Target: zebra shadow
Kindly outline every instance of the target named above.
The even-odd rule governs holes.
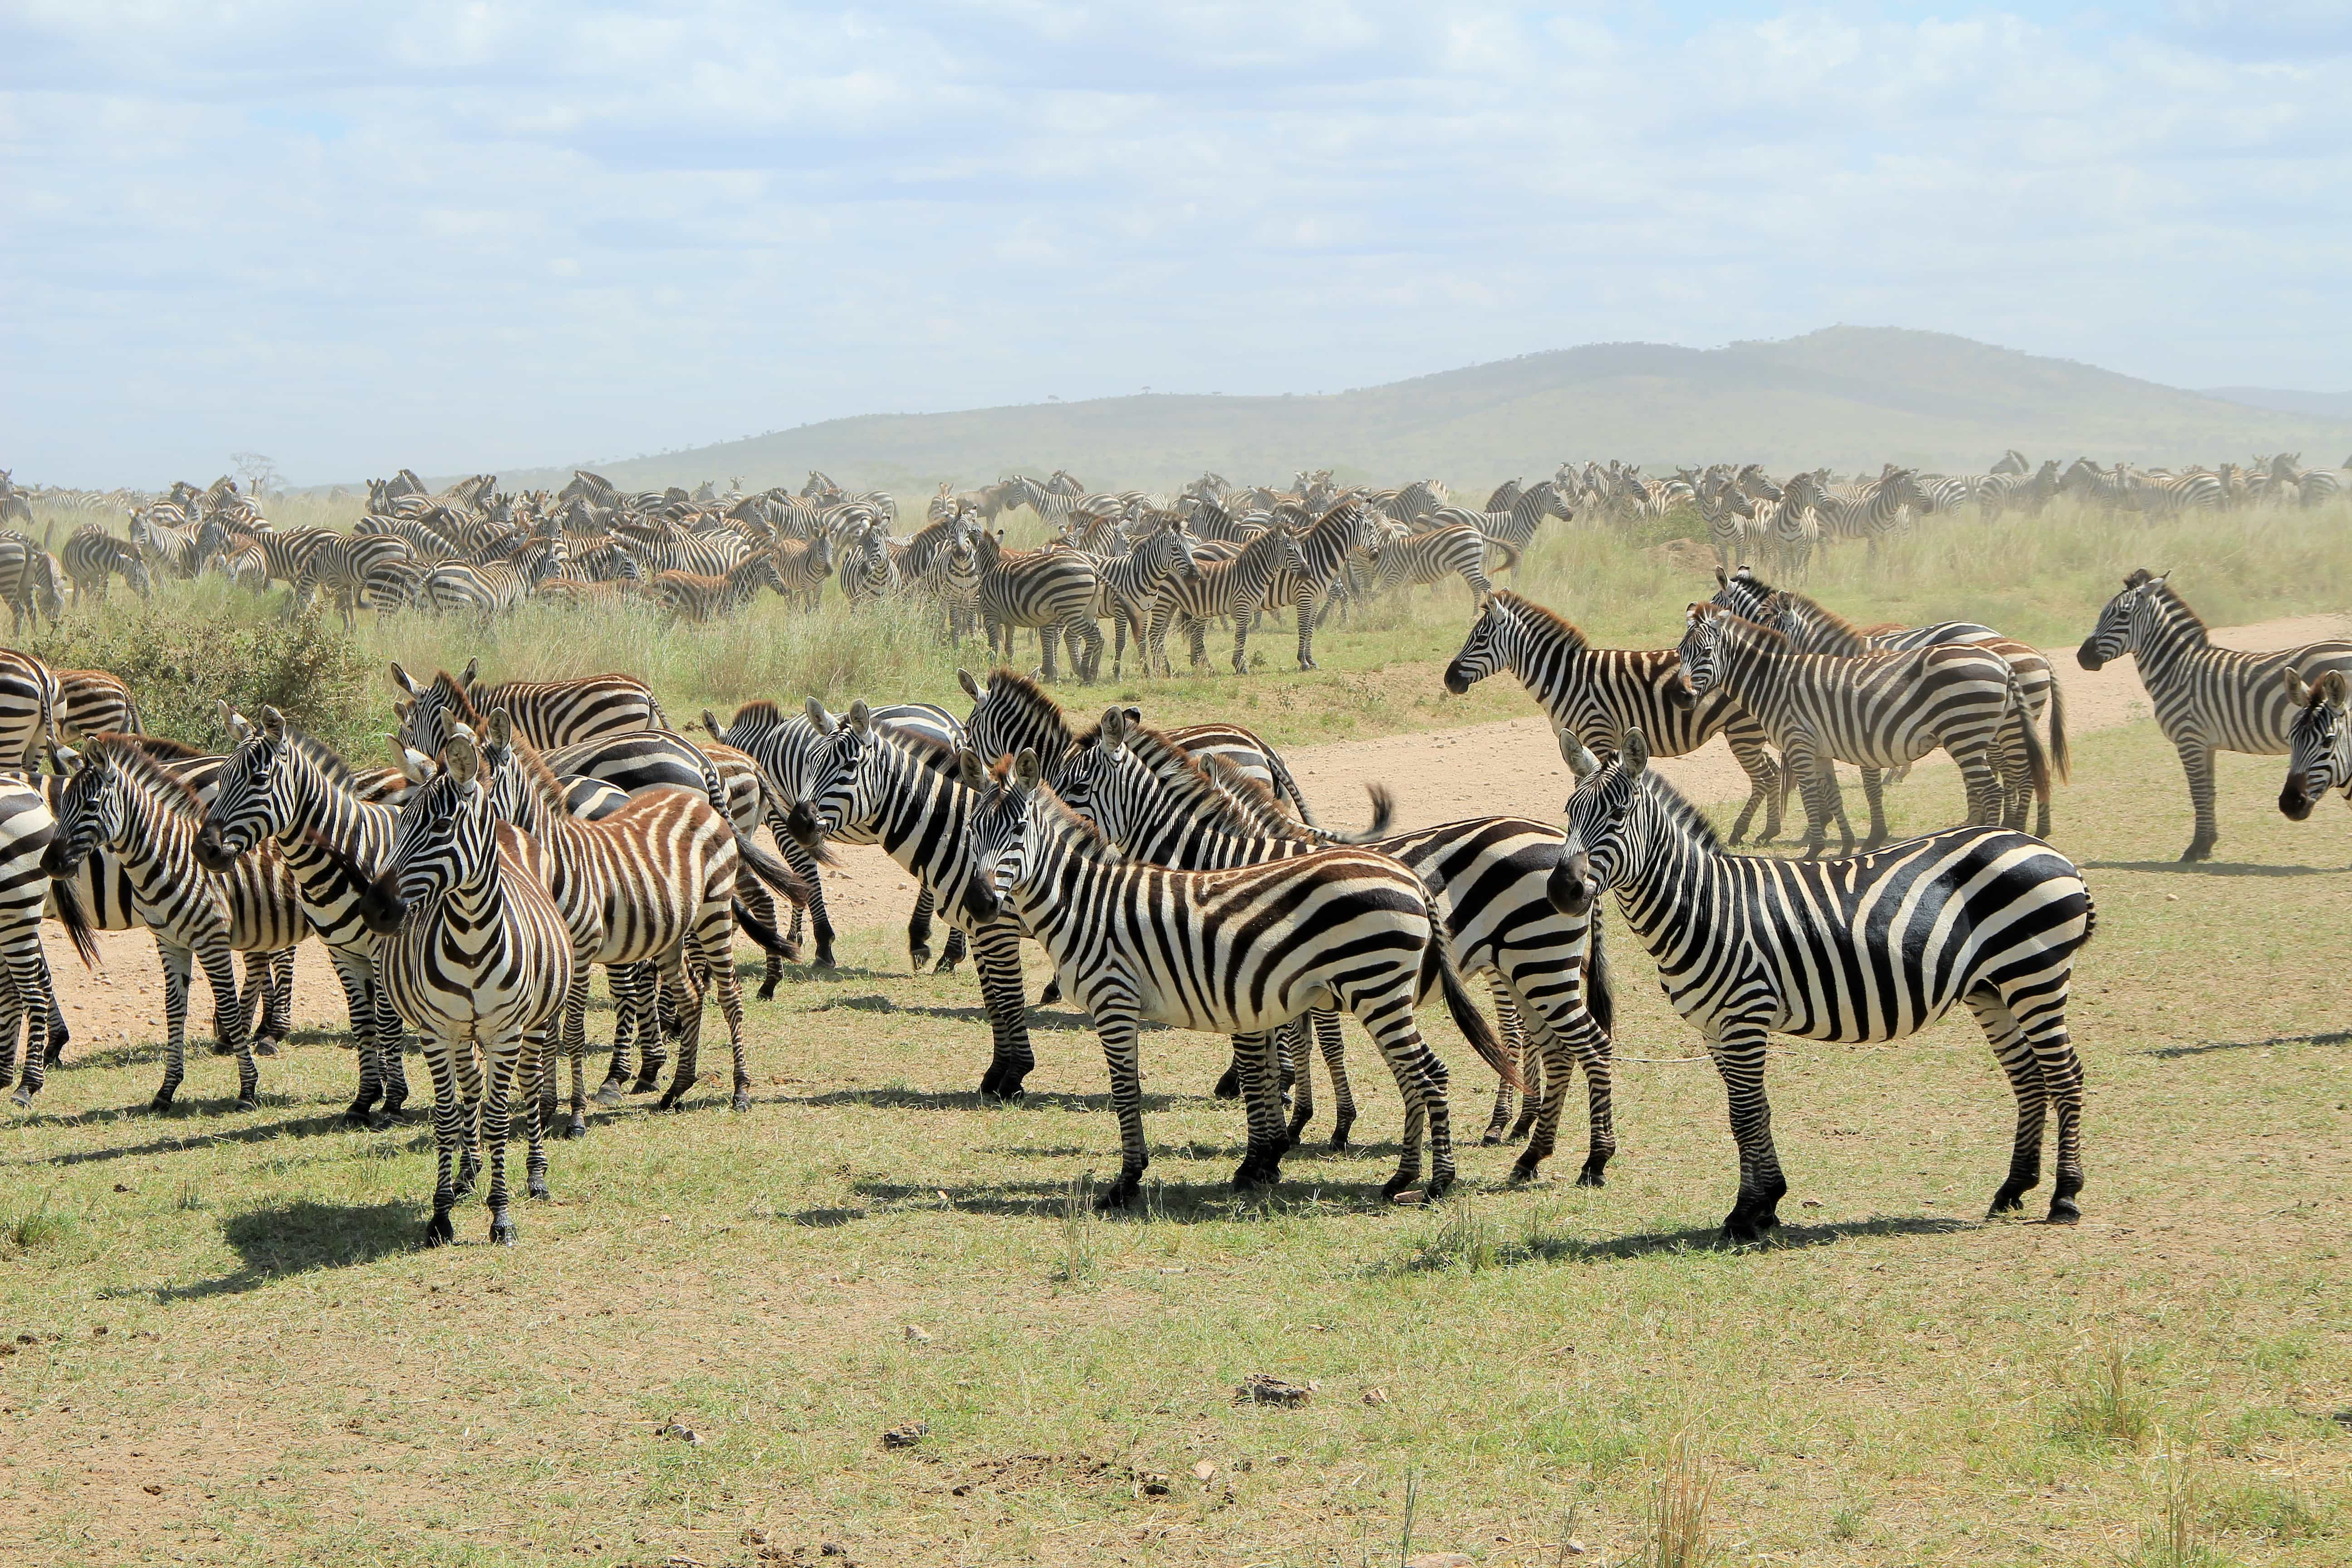
[[[1936,1237],[1980,1228],[1984,1222],[1949,1216],[1882,1215],[1864,1220],[1815,1225],[1785,1223],[1762,1242],[1735,1243],[1725,1240],[1719,1226],[1713,1225],[1639,1233],[1601,1240],[1565,1238],[1536,1250],[1559,1258],[1595,1261],[1632,1260],[1656,1255],[1693,1251],[1739,1252],[1812,1248],[1870,1237]]]
[[[2191,1045],[2153,1047],[2134,1054],[2163,1059],[2173,1059],[2226,1051],[2299,1046],[2338,1046],[2352,1044],[2352,1030],[2293,1037],[2278,1037],[2252,1040],[2207,1042]]]
[[[219,1278],[194,1284],[116,1293],[150,1298],[163,1304],[244,1293],[301,1273],[362,1265],[389,1254],[415,1250],[421,1238],[424,1207],[411,1199],[360,1205],[336,1205],[297,1199],[234,1214],[223,1221],[223,1237],[239,1258],[238,1267]]]
[[[1147,1176],[1136,1202],[1128,1210],[1097,1215],[1106,1222],[1198,1224],[1330,1213],[1336,1208],[1389,1211],[1393,1208],[1378,1180],[1341,1183],[1286,1180],[1274,1193],[1235,1193],[1227,1181],[1164,1182]],[[1062,1223],[1070,1212],[1075,1191],[1084,1200],[1094,1189],[1062,1180],[957,1184],[861,1183],[851,1190],[872,1207],[814,1209],[785,1217],[799,1225],[836,1226],[897,1210],[952,1211]]]
[[[19,1163],[67,1166],[176,1153],[229,1143],[259,1143],[284,1138],[305,1138],[331,1134],[357,1136],[357,1131],[346,1127],[340,1106],[268,1121],[239,1120],[257,1113],[230,1113],[226,1108],[234,1101],[183,1099],[167,1110],[157,1112],[145,1105],[90,1110],[68,1116],[42,1119],[58,1127],[82,1128],[133,1121],[191,1126],[187,1137],[158,1137],[139,1143],[29,1158]],[[264,1097],[263,1110],[288,1109],[287,1103]]]
[[[2238,878],[2291,878],[2345,875],[2345,868],[2305,866],[2234,862],[2159,860],[2133,862],[2082,862],[2082,870],[2110,870],[2159,874]]]
[[[1037,1090],[1026,1090],[1017,1100],[1004,1101],[984,1098],[976,1090],[927,1090],[902,1086],[887,1088],[835,1089],[781,1102],[796,1107],[847,1107],[933,1110],[1055,1110],[1071,1111],[1108,1112],[1113,1107],[1108,1093],[1091,1095]],[[1140,1109],[1146,1112],[1163,1111],[1202,1097],[1146,1094],[1139,1097]]]
[[[898,1016],[987,1024],[992,1016],[984,1007],[974,1005],[907,1005],[882,994],[837,998],[805,1012],[812,1016],[838,1008],[878,1016]],[[1074,1011],[1043,1010],[1034,1007],[1024,1009],[1024,1022],[1034,1033],[1091,1032],[1094,1025],[1085,1014]],[[1162,1026],[1145,1023],[1139,1032],[1158,1032]]]

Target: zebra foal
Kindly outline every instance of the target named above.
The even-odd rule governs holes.
[[[1562,912],[1588,915],[1601,889],[1611,889],[1632,931],[1655,961],[1670,1004],[1700,1033],[1725,1084],[1740,1170],[1738,1197],[1722,1226],[1727,1240],[1756,1241],[1780,1224],[1776,1205],[1788,1190],[1772,1139],[1763,1073],[1769,1033],[1836,1044],[1883,1043],[1912,1036],[1963,1002],[1982,1027],[2018,1100],[2010,1171],[1990,1204],[1993,1215],[2017,1210],[2040,1179],[2045,1122],[2058,1122],[2051,1223],[2078,1221],[2084,1074],[2064,1020],[2074,957],[2095,931],[2095,911],[2081,872],[2050,847],[2024,834],[1986,826],[1948,829],[1854,858],[1798,861],[1727,854],[1705,817],[1648,768],[1649,748],[1637,730],[1608,763],[1567,736],[1561,749],[1577,783],[1566,808],[1570,837],[1550,890]]]

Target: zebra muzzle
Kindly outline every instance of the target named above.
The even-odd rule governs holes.
[[[2078,648],[2077,658],[2079,666],[2086,671],[2096,671],[2102,668],[2106,660],[2104,655],[2099,652],[2094,641],[2086,641]]]
[[[2283,787],[2279,800],[2279,807],[2284,816],[2293,821],[2301,822],[2308,818],[2320,794],[2325,792],[2311,790],[2308,780],[2292,776]]]
[[[1548,879],[1547,895],[1553,907],[1562,914],[1579,918],[1589,912],[1598,893],[1598,879],[1591,875],[1589,855],[1581,849],[1572,849],[1564,853]]]

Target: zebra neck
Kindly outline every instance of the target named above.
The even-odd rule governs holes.
[[[1717,910],[1724,901],[1719,885],[1729,879],[1724,856],[1661,811],[1652,810],[1649,823],[1639,836],[1645,850],[1633,879],[1612,885],[1622,914],[1651,956],[1668,971],[1683,968],[1685,957],[1705,952],[1710,945]]]
[[[2203,623],[2186,605],[2168,595],[2151,601],[2136,613],[2132,642],[2144,680],[2152,673],[2159,677],[2184,660],[2211,650],[2210,637]]]

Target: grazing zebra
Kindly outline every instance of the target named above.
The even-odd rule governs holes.
[[[59,580],[62,570],[56,559],[37,542],[14,531],[0,531],[0,595],[10,606],[13,630],[21,630],[25,621],[37,613],[54,627],[61,617],[65,600]]]
[[[825,732],[815,721],[814,712],[787,714],[773,701],[757,700],[743,705],[723,729],[710,711],[704,712],[704,725],[710,734],[752,758],[772,795],[776,811],[788,815],[803,801],[811,799],[809,785]],[[807,905],[814,926],[817,967],[835,967],[834,929],[824,906],[819,862],[782,819],[772,817],[771,826],[789,865],[809,889]],[[886,733],[919,733],[950,753],[965,742],[965,728],[944,710],[929,704],[908,703],[871,710],[873,724]],[[911,967],[919,973],[931,959],[934,903],[928,887],[920,892],[908,929]],[[966,939],[961,927],[951,927],[936,973],[950,973],[965,955]]]
[[[42,910],[52,886],[44,864],[58,826],[42,790],[28,782],[0,781],[0,975],[8,994],[8,1007],[0,1010],[0,1086],[16,1078],[15,1104],[26,1108],[44,1086],[47,1068],[66,1041],[40,935]],[[60,920],[85,963],[94,961],[95,952],[79,901],[60,883],[58,900]],[[11,1058],[17,1047],[20,1014],[25,1056],[20,1072]]]
[[[361,799],[352,772],[330,748],[294,731],[276,707],[267,707],[219,773],[194,847],[198,861],[215,874],[230,872],[239,858],[273,839],[299,892],[301,913],[326,949],[344,993],[360,1068],[358,1091],[343,1116],[350,1125],[388,1124],[407,1099],[400,1020],[377,976],[378,936],[362,921],[360,906],[367,886],[388,858],[399,809]]]
[[[659,1107],[672,1109],[697,1081],[703,995],[714,988],[728,1027],[733,1060],[733,1110],[750,1108],[750,1079],[742,1030],[742,1004],[731,954],[740,858],[738,838],[724,812],[686,790],[660,789],[632,796],[617,811],[590,821],[571,815],[562,787],[536,751],[516,742],[503,710],[493,710],[480,757],[492,780],[493,810],[540,845],[551,892],[570,932],[574,961],[557,1042],[568,1051],[572,1067],[571,1138],[585,1135],[584,1026],[589,966],[655,963],[665,978],[681,984],[688,1000],[676,1067]]]
[[[1235,632],[1232,668],[1237,676],[1247,673],[1245,645],[1250,624],[1256,612],[1267,603],[1269,590],[1282,574],[1306,574],[1308,566],[1294,532],[1286,525],[1277,525],[1252,539],[1232,561],[1202,563],[1193,576],[1171,578],[1162,584],[1151,617],[1151,660],[1163,669],[1170,668],[1164,646],[1171,625],[1182,627],[1188,639],[1191,664],[1196,670],[1209,665],[1205,647],[1205,623],[1219,616],[1231,616]]]
[[[1941,746],[1962,771],[1972,823],[1999,824],[2009,798],[2023,799],[2002,776],[2004,731],[2013,724],[2022,736],[2028,783],[2037,793],[2047,790],[2047,767],[2038,736],[2025,719],[2015,675],[1998,654],[1969,645],[1937,645],[1907,652],[1845,658],[1800,653],[1784,635],[1708,604],[1691,605],[1679,652],[1684,678],[1695,701],[1718,685],[1763,726],[1802,790],[1808,814],[1807,856],[1819,857],[1832,816],[1843,826],[1843,853],[1852,850],[1852,835],[1840,816],[1834,762],[1842,759],[1862,767],[1872,822],[1865,849],[1876,849],[1887,837],[1879,772],[1906,765]]]
[[[1740,844],[1759,805],[1766,816],[1759,844],[1771,843],[1780,834],[1784,790],[1762,726],[1725,692],[1711,692],[1685,704],[1679,657],[1674,650],[1595,649],[1578,627],[1535,602],[1506,589],[1491,596],[1443,677],[1447,689],[1457,696],[1492,674],[1507,671],[1516,676],[1545,712],[1555,732],[1572,734],[1599,755],[1613,755],[1629,729],[1656,737],[1659,755],[1686,755],[1720,731],[1750,781],[1750,793],[1735,823],[1730,842]]]
[[[144,723],[133,693],[120,678],[105,670],[57,668],[51,671],[57,685],[54,719],[57,738],[61,743],[106,733],[143,734]]]
[[[527,564],[518,562],[490,562],[478,564],[446,563],[424,572],[415,601],[421,607],[435,615],[465,614],[487,620],[510,612],[529,598],[540,585],[555,574],[553,556],[541,551]]]
[[[647,586],[651,598],[670,616],[698,622],[708,622],[732,613],[750,601],[763,583],[782,595],[785,589],[772,555],[763,552],[747,557],[720,576],[702,575],[670,569],[656,573]]]
[[[477,687],[478,658],[457,678],[439,671],[429,683],[419,685],[395,662],[390,666],[393,679],[409,698],[394,707],[399,718],[398,742],[429,756],[437,755],[446,740],[453,718],[481,732],[482,714],[493,709],[505,709],[518,733],[530,744],[543,751],[608,734],[671,726],[646,684],[632,676],[613,672],[557,681],[513,681]]]
[[[1030,679],[1010,669],[996,669],[984,686],[967,670],[958,669],[959,682],[975,703],[950,747],[968,743],[985,758],[1002,758],[1029,747],[1045,760],[1048,782],[1058,784],[1061,768],[1073,754],[1080,737],[1059,703]],[[1283,808],[1311,827],[1317,822],[1297,782],[1277,752],[1253,731],[1238,725],[1213,723],[1175,728],[1164,733],[1195,758],[1217,757],[1242,776],[1266,788]]]
[[[411,567],[412,558],[408,545],[400,538],[354,533],[329,535],[303,555],[293,586],[297,603],[307,607],[322,593],[331,599],[347,631],[356,625],[356,608],[367,604],[382,609],[383,595],[371,587],[384,579],[388,566]],[[413,585],[402,597],[403,604],[415,596]]]
[[[1375,588],[1383,592],[1401,585],[1408,587],[1432,584],[1458,574],[1473,590],[1474,606],[1482,606],[1495,591],[1483,565],[1489,542],[1479,529],[1459,522],[1412,533],[1394,524],[1385,531],[1372,571]]]
[[[1755,1241],[1778,1225],[1777,1205],[1787,1189],[1772,1139],[1764,1077],[1768,1033],[1843,1045],[1891,1041],[1916,1034],[1960,1001],[1976,1016],[2015,1092],[2019,1110],[2009,1173],[1990,1204],[1993,1215],[2017,1210],[2040,1179],[2044,1121],[2055,1111],[2057,1147],[2050,1222],[2071,1225],[2079,1219],[2083,1072],[2063,1016],[2074,956],[2094,932],[2095,912],[2081,872],[2049,846],[2021,833],[1984,826],[1946,829],[1855,858],[1804,862],[1726,853],[1707,819],[1647,767],[1649,749],[1637,730],[1606,764],[1568,736],[1561,747],[1577,783],[1566,807],[1570,838],[1551,888],[1563,912],[1588,915],[1601,887],[1611,888],[1631,929],[1657,963],[1669,1002],[1700,1032],[1726,1085],[1740,1168],[1739,1194],[1723,1226],[1727,1240]]]
[[[192,960],[202,964],[214,994],[216,1037],[238,1059],[238,1110],[257,1108],[258,1079],[247,1023],[260,1000],[251,984],[240,1007],[233,952],[269,953],[293,946],[304,931],[299,895],[276,844],[264,845],[219,873],[205,869],[194,852],[204,808],[195,790],[160,763],[132,738],[107,736],[86,747],[57,798],[57,834],[43,858],[43,871],[52,878],[72,878],[97,847],[111,850],[134,893],[136,915],[154,934],[164,970],[168,1058],[164,1078],[152,1102],[157,1110],[169,1108],[184,1076],[186,1005]]]
[[[142,511],[132,510],[129,521],[131,541],[152,573],[182,580],[194,579],[203,562],[197,552],[197,529],[178,509],[160,504]]]
[[[144,601],[152,597],[152,574],[134,544],[110,534],[100,523],[89,522],[73,531],[59,552],[59,563],[73,586],[77,604],[86,595],[104,603],[111,576],[121,574],[128,586]]]
[[[2290,820],[2304,821],[2331,789],[2340,789],[2352,805],[2352,724],[2347,723],[2347,679],[2342,669],[2330,669],[2307,686],[2292,666],[2283,673],[2289,700],[2296,709],[2291,726],[2290,764],[2280,799],[2280,809]]]
[[[634,561],[643,575],[650,579],[664,572],[675,571],[698,576],[725,577],[754,552],[745,540],[732,532],[721,533],[693,533],[652,540],[616,537],[614,542],[625,554]]]
[[[534,840],[499,821],[491,806],[481,757],[473,741],[459,733],[446,742],[444,771],[415,791],[397,823],[391,857],[362,900],[362,915],[379,934],[378,973],[396,1012],[421,1035],[435,1089],[437,1167],[433,1215],[424,1235],[427,1247],[454,1241],[450,1214],[461,1191],[470,1191],[479,1159],[471,1133],[478,1110],[480,1141],[489,1145],[491,1239],[510,1246],[518,1233],[509,1213],[505,1162],[518,1069],[527,1062],[535,1078],[551,1073],[547,1037],[573,984],[572,936],[546,886],[552,870]],[[548,1197],[542,1100],[525,1085],[530,1138],[527,1172],[530,1195]],[[465,1160],[453,1177],[452,1162],[463,1143]],[[489,1071],[485,1096],[477,1055]]]
[[[1040,639],[1042,676],[1047,681],[1056,680],[1056,640],[1067,641],[1075,671],[1082,682],[1091,683],[1097,670],[1104,636],[1091,611],[1100,586],[1094,559],[1076,551],[1055,550],[1002,556],[983,570],[978,603],[992,652],[1010,661],[1016,628],[1035,627]]]
[[[2037,648],[1977,623],[1944,622],[1912,627],[1895,626],[1864,631],[1805,595],[1772,588],[1745,568],[1727,575],[1717,570],[1718,590],[1710,602],[1733,613],[1783,633],[1800,652],[1855,658],[1871,652],[1903,651],[1940,644],[1969,644],[1998,654],[2016,675],[2022,706],[2012,721],[2028,726],[2048,713],[2049,735],[2044,750],[2050,775],[2063,781],[2071,775],[2071,755],[2064,722],[2064,697],[2049,660]],[[2021,735],[2004,728],[2002,772],[2007,782],[2030,776]],[[2049,837],[2051,830],[2051,802],[2046,788],[2037,800],[2036,837]],[[2022,810],[2022,798],[2004,801],[2004,821]]]
[[[1590,922],[1563,916],[1549,904],[1547,885],[1562,848],[1559,830],[1520,817],[1481,817],[1398,835],[1387,833],[1385,798],[1375,793],[1379,819],[1370,829],[1340,841],[1388,854],[1444,893],[1452,958],[1465,975],[1484,969],[1493,976],[1507,1037],[1523,1018],[1532,1029],[1544,1070],[1541,1079],[1522,1068],[1530,1097],[1525,1126],[1534,1136],[1514,1170],[1514,1180],[1530,1179],[1551,1153],[1574,1060],[1587,1067],[1591,1134],[1579,1184],[1599,1185],[1615,1142],[1612,1125],[1608,984]],[[1219,869],[1307,853],[1334,842],[1282,815],[1261,786],[1239,780],[1213,758],[1204,766],[1169,740],[1112,708],[1055,791],[1130,860],[1182,870]],[[1319,1010],[1313,1016],[1340,1103],[1333,1146],[1344,1147],[1353,1110],[1335,1020]],[[1300,1062],[1298,1100],[1287,1134],[1294,1142],[1312,1112],[1311,1078]],[[1506,1099],[1487,1141],[1498,1142],[1508,1114]],[[1585,983],[1589,966],[1593,978],[1588,1012]]]
[[[1433,983],[1443,987],[1451,1014],[1480,1056],[1513,1082],[1518,1074],[1447,962],[1443,899],[1391,858],[1343,847],[1231,871],[1186,872],[1120,862],[1044,783],[1038,755],[1025,750],[991,773],[970,750],[959,757],[963,784],[975,797],[965,831],[966,902],[978,921],[1012,913],[1046,949],[1066,992],[1087,1014],[1103,1043],[1120,1131],[1122,1172],[1099,1202],[1104,1208],[1123,1208],[1136,1200],[1149,1156],[1142,1131],[1138,1031],[1142,1021],[1243,1037],[1249,1146],[1233,1179],[1237,1189],[1276,1185],[1286,1144],[1272,1049],[1273,1031],[1318,1006],[1349,1011],[1371,1035],[1404,1092],[1408,1110],[1398,1169],[1382,1189],[1391,1198],[1420,1180],[1424,1128],[1430,1143],[1429,1198],[1441,1197],[1454,1179],[1444,1066],[1421,1037],[1412,1010]]]
[[[2307,685],[2334,671],[2352,669],[2352,640],[2329,640],[2272,652],[2238,652],[2212,646],[2207,626],[2163,577],[2136,569],[2105,605],[2077,655],[2082,668],[2095,671],[2126,652],[2133,655],[2160,729],[2175,746],[2187,776],[2195,821],[2192,841],[2179,858],[2188,863],[2209,858],[2219,836],[2214,804],[2214,752],[2284,754],[2292,750],[2290,729],[2294,711],[2284,674],[2291,670]]]

